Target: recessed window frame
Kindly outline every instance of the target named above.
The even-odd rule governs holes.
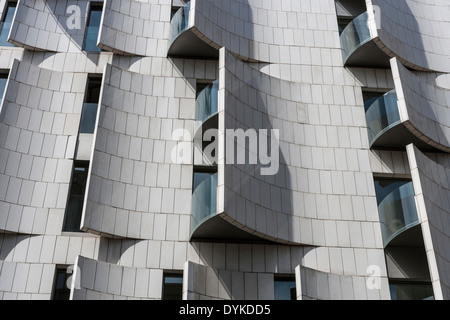
[[[57,265],[55,269],[54,280],[52,290],[52,300],[69,300],[70,298],[70,291],[71,291],[69,287],[67,287],[67,282],[71,275],[70,273],[67,273],[68,265]]]
[[[163,273],[162,286],[162,292],[161,299],[164,300],[182,300],[182,296],[183,292],[182,293],[183,285],[183,271],[171,270],[169,271],[164,271]],[[173,285],[171,289],[171,291],[176,287],[177,292],[179,289],[180,291],[176,293],[175,294],[171,292],[169,294],[169,288],[166,286],[169,285],[171,284]],[[167,282],[166,279],[170,279],[171,282]]]
[[[95,130],[95,126],[97,118],[101,89],[102,79],[102,75],[89,75],[87,81],[86,85],[84,102],[81,114],[79,129],[79,134],[93,134]]]
[[[295,275],[293,274],[274,274],[274,300],[297,300],[296,287],[296,282]],[[278,293],[278,297],[277,294],[277,290],[281,290],[281,288],[277,288],[277,284],[280,283],[284,283],[282,284],[292,283],[290,284],[294,286],[288,289],[291,291],[289,293],[290,299],[282,299],[282,298]],[[284,291],[282,295],[285,295]]]

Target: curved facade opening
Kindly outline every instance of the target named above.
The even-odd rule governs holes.
[[[173,16],[171,20],[169,36],[169,41],[168,56],[171,57],[197,58],[212,59],[218,59],[219,55],[218,50],[210,46],[196,35],[192,30],[194,27],[190,25],[191,2],[187,2],[184,6],[179,8],[177,12]]]

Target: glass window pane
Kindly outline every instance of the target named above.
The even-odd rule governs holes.
[[[101,77],[91,77],[88,79],[88,83],[85,101],[87,103],[98,103],[99,101],[100,92],[101,86]]]
[[[68,203],[67,203],[64,226],[63,231],[72,232],[81,232],[80,227],[81,219],[82,215],[84,198],[86,189],[87,178],[88,172],[88,163],[80,162],[82,163],[75,163],[74,170],[73,169],[72,179]]]
[[[375,188],[377,201],[378,205],[382,202],[383,199],[393,191],[410,182],[411,180],[394,179],[384,178],[375,178],[374,182],[375,184]]]
[[[0,102],[3,97],[6,86],[7,81],[8,77],[8,73],[0,73]]]
[[[58,268],[56,271],[56,275],[53,300],[69,300],[70,296],[70,290],[67,286],[67,282],[69,274],[67,273],[67,269],[65,268]]]
[[[195,191],[195,190],[200,183],[207,179],[212,175],[215,173],[213,172],[194,172],[193,187],[193,191]]]
[[[419,283],[421,282],[416,283],[412,282],[408,283],[394,283],[396,282],[390,284],[390,291],[392,300],[434,300],[434,296],[433,289],[431,283]]]
[[[8,3],[8,6],[6,14],[4,18],[4,22],[12,22],[15,12],[17,3]]]
[[[277,277],[274,281],[274,299],[277,300],[296,300],[296,288],[295,277]]]
[[[0,46],[8,46],[10,47],[15,46],[7,41],[7,40],[16,8],[16,3],[8,3],[5,16],[4,15],[3,20],[0,26]]]
[[[89,134],[94,133],[97,115],[98,104],[96,103],[86,103],[83,105],[79,133],[85,133]]]
[[[183,275],[181,274],[166,274],[164,275],[163,284],[163,300],[182,300],[182,295]]]
[[[101,51],[101,48],[97,47],[97,40],[99,32],[102,12],[102,4],[98,5],[91,5],[91,8],[89,16],[88,24],[86,28],[85,34],[85,38],[83,50],[90,52],[97,52]]]

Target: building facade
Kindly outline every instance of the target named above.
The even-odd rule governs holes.
[[[450,299],[450,53],[450,2],[446,0],[188,0],[79,0],[0,0],[1,19],[0,48],[0,88],[3,92],[0,117],[0,299],[186,299],[243,299],[260,300],[287,299],[353,300],[368,299]]]

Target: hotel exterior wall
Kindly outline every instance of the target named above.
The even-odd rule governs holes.
[[[258,230],[279,244],[262,244],[190,242],[185,221],[189,220],[188,201],[165,201],[180,192],[189,197],[193,165],[175,165],[168,161],[167,152],[151,156],[141,147],[139,160],[134,152],[115,149],[115,137],[165,146],[165,152],[177,141],[171,141],[171,129],[180,127],[192,132],[196,80],[213,80],[219,78],[217,61],[167,58],[169,2],[162,0],[154,6],[160,6],[159,17],[150,9],[155,26],[143,58],[141,51],[105,41],[105,48],[114,52],[82,53],[78,42],[61,32],[59,43],[42,44],[31,37],[48,31],[28,16],[17,24],[30,30],[20,48],[0,48],[0,68],[10,69],[15,58],[24,66],[67,77],[87,78],[88,74],[102,74],[104,78],[102,104],[103,111],[93,155],[88,207],[85,222],[90,232],[77,234],[61,232],[62,207],[58,209],[58,219],[32,219],[31,215],[21,217],[19,228],[24,234],[0,234],[0,299],[51,299],[54,274],[57,265],[77,265],[80,269],[82,289],[73,292],[73,299],[160,298],[162,270],[185,270],[185,298],[270,298],[275,273],[294,274],[298,265],[297,282],[305,281],[304,272],[328,281],[326,286],[313,281],[297,287],[304,293],[298,298],[331,299],[390,299],[371,173],[408,176],[410,172],[405,151],[369,151],[361,91],[362,87],[385,89],[394,87],[389,71],[366,68],[343,68],[333,1],[222,1],[216,9],[210,1],[195,1],[207,27],[206,16],[223,10],[226,14],[215,29],[225,36],[209,35],[217,47],[226,46],[227,62],[220,66],[224,80],[222,90],[224,95],[223,116],[234,120],[222,123],[234,127],[255,128],[251,113],[263,114],[259,103],[252,103],[254,94],[261,97],[260,101],[272,106],[265,111],[265,123],[280,129],[283,178],[257,179],[237,168],[222,178],[223,185],[234,186],[234,181],[252,180],[276,188],[286,185],[289,177],[293,191],[283,187],[283,196],[294,193],[292,206],[269,204],[265,229]],[[237,211],[243,200],[252,199],[240,185],[240,194],[228,188],[223,204],[235,220],[253,230],[252,210]],[[143,190],[144,198],[155,190],[161,200],[158,209],[150,210],[150,198],[138,202],[138,192],[129,198],[124,197],[127,190]],[[367,283],[371,266],[380,266],[381,289],[368,290]],[[97,187],[104,185],[124,185],[122,197],[105,202],[107,189]],[[145,165],[150,168],[150,185],[145,185],[147,178],[125,173]],[[236,14],[239,26],[255,24],[252,36],[235,29],[231,17]],[[124,274],[140,276],[148,286],[121,280]],[[109,214],[118,208],[126,218],[127,228]],[[32,0],[20,4],[43,12],[49,10]],[[441,248],[433,248],[439,265],[448,260]],[[297,122],[289,118],[292,102],[298,103]],[[140,131],[139,120],[150,123],[147,136]],[[246,279],[243,284],[220,282],[221,275],[226,279]],[[133,85],[144,80],[153,79],[152,87]],[[438,282],[442,288],[449,285],[440,273]],[[11,83],[25,77],[25,73],[16,73]],[[277,228],[266,228],[272,220],[281,223]],[[253,291],[254,283],[270,291]],[[93,288],[86,283],[92,280],[103,285]],[[122,163],[117,177],[114,161]],[[320,296],[309,289],[320,285]],[[151,217],[145,225],[140,222],[143,215]],[[228,101],[235,101],[244,109],[237,109]],[[77,80],[73,85],[84,87],[85,82]],[[133,103],[145,96],[146,104]],[[24,95],[27,104],[37,102]],[[81,8],[87,7],[87,1],[79,1]],[[270,220],[279,211],[281,219]],[[130,125],[137,117],[138,127]],[[129,31],[117,27],[117,33]],[[254,200],[249,207],[261,204]],[[60,86],[69,86],[64,79]],[[291,242],[304,246],[283,244]]]
[[[89,11],[89,1],[49,0],[50,1],[30,0],[19,0],[17,3],[16,14],[11,27],[9,41],[17,46],[32,50],[60,52],[79,52],[82,50],[87,19]],[[73,10],[67,10],[72,5]],[[73,18],[68,18],[72,15]]]

